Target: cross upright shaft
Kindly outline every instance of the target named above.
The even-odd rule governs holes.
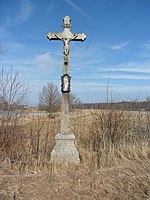
[[[71,22],[71,18],[69,16],[65,16],[63,19],[63,22],[62,27],[64,28],[63,32],[59,33],[60,32],[49,32],[47,36],[48,39],[51,40],[62,40],[64,45],[63,50],[63,59],[64,57],[63,66],[62,87],[62,98],[61,117],[61,133],[64,134],[69,134],[70,130],[69,108],[70,90],[70,41],[82,41],[82,42],[86,39],[86,35],[83,33],[79,34],[73,33],[69,30],[72,26],[70,22]]]

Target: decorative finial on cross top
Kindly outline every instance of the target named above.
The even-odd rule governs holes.
[[[72,26],[73,25],[69,22],[71,22],[71,18],[69,16],[65,16],[63,19],[64,24],[61,25],[61,27],[66,28],[71,28]]]

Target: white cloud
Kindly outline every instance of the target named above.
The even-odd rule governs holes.
[[[22,23],[23,23],[28,20],[31,15],[33,10],[33,6],[29,0],[21,0],[21,2],[20,9],[18,13],[15,17],[11,17],[9,15],[7,18],[6,25],[9,26],[18,25]]]
[[[150,60],[147,60],[143,62],[136,62],[132,61],[125,63],[121,63],[117,65],[113,66],[115,65],[109,66],[111,65],[107,66],[103,66],[103,68],[100,68],[96,71],[103,72],[113,72],[111,73],[118,72],[131,72],[131,73],[133,72],[137,73],[135,72],[140,73],[150,73]]]
[[[150,80],[150,75],[146,75],[136,74],[131,74],[133,75],[129,74],[125,75],[127,74],[115,74],[111,73],[110,78],[111,79],[119,79],[134,80]],[[108,73],[104,74],[99,75],[99,78],[103,78],[108,79],[109,77]]]
[[[76,62],[80,62],[81,64],[81,60],[85,62],[84,63],[92,64],[97,63],[101,63],[103,61],[104,55],[104,49],[106,49],[105,45],[101,44],[100,45],[97,41],[97,43],[93,43],[89,45],[86,45],[86,43],[82,43],[74,44],[71,49],[71,59]]]
[[[115,44],[110,47],[110,49],[115,50],[121,50],[128,46],[130,42],[123,42],[125,43]]]
[[[124,69],[122,69],[112,68],[112,71],[125,72],[131,72],[144,73],[150,73],[150,69],[144,69],[140,68],[142,69],[136,68],[132,68],[128,69],[130,68]]]
[[[36,55],[33,62],[33,66],[36,67],[37,70],[41,70],[42,73],[49,72],[47,71],[53,72],[51,71],[55,72],[53,71],[57,72],[55,71],[61,66],[62,68],[62,61],[59,57],[58,55],[52,54],[49,52],[47,52],[43,54]]]
[[[46,70],[52,68],[52,58],[49,52],[46,52],[48,53],[37,55],[35,58],[34,64],[37,66],[35,67],[38,67],[39,69]]]
[[[75,62],[75,65],[77,62],[85,66],[86,65],[93,65],[92,67],[94,67],[94,65],[98,65],[99,64],[104,63],[109,55],[112,54],[112,50],[118,51],[123,49],[128,46],[130,42],[118,43],[117,45],[115,44],[113,45],[107,42],[102,43],[100,42],[93,43],[89,45],[86,44],[86,42],[83,44],[77,43],[79,44],[74,44],[72,41],[71,46],[71,61]],[[82,63],[83,62],[85,63]]]
[[[73,8],[84,16],[90,20],[91,20],[90,16],[82,9],[71,1],[72,0],[65,0],[68,4],[72,6],[72,8]]]
[[[51,11],[54,7],[54,3],[51,3],[45,10],[46,12]]]
[[[7,47],[9,52],[16,52],[21,51],[24,47],[24,45],[23,44],[12,41],[8,41],[7,43]]]
[[[9,33],[4,27],[0,26],[0,39],[3,40],[8,39],[10,35]]]
[[[5,53],[5,51],[10,53],[11,52],[18,52],[22,51],[25,47],[23,44],[16,42],[6,39],[5,39],[1,42],[0,40],[0,49],[4,50]]]
[[[93,82],[92,78],[91,80],[89,79],[85,81],[86,80],[82,80],[82,81],[78,79],[79,80],[74,80],[72,83],[73,90],[82,91],[98,91],[102,89],[106,89],[107,87],[107,83],[101,83],[100,81],[98,82]],[[121,85],[119,84],[111,84],[111,87],[118,87]]]
[[[146,50],[150,50],[150,40],[148,40],[144,45],[144,46]]]

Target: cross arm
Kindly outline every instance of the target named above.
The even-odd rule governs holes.
[[[73,37],[72,41],[82,41],[82,42],[86,39],[86,35],[83,33],[79,34],[74,34],[74,39]]]
[[[53,32],[49,32],[47,35],[47,39],[52,40],[61,40],[61,33]]]

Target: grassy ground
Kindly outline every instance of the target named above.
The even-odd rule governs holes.
[[[150,199],[150,132],[149,113],[138,112],[134,113],[122,111],[116,111],[112,109],[105,111],[102,110],[98,111],[75,112],[71,114],[71,130],[75,133],[81,160],[81,165],[77,167],[71,166],[67,167],[53,166],[50,163],[50,154],[55,142],[54,137],[59,131],[60,118],[50,119],[41,116],[26,120],[20,125],[13,129],[7,128],[4,133],[1,131],[1,137],[3,141],[0,146],[0,200],[63,200],[81,199],[88,200],[139,200]]]
[[[57,200],[74,200],[78,199],[91,200],[128,200],[146,200],[150,199],[150,161],[128,161],[116,166],[108,168],[96,170],[91,170],[80,167],[75,169],[76,168],[71,167],[68,169],[60,169],[62,168],[52,169],[52,168],[48,171],[42,172],[38,174],[24,173],[14,173],[9,171],[1,174],[0,179],[0,199],[3,200],[15,199],[16,200],[50,200],[48,199]]]

